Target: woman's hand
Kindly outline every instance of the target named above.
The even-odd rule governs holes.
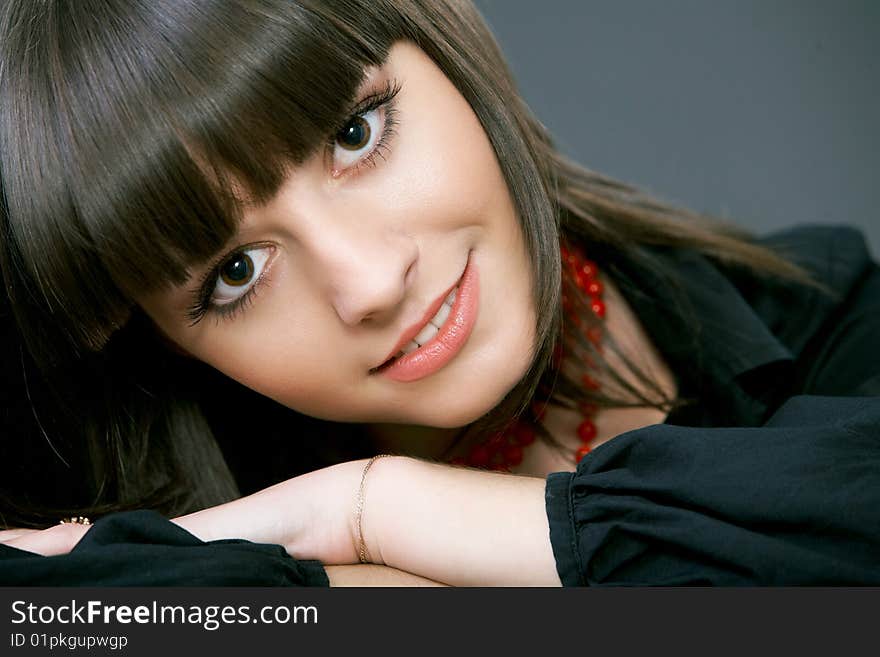
[[[326,565],[353,564],[359,563],[353,522],[355,498],[365,460],[342,463],[311,472],[280,483],[238,500],[173,519],[175,523],[204,541],[232,538],[282,545],[293,558],[319,560]]]
[[[354,500],[365,461],[353,461],[328,467],[294,478],[235,501],[176,518],[171,520],[203,541],[232,538],[283,545],[294,558],[319,560],[326,564],[359,564],[353,529]],[[47,556],[69,553],[90,528],[88,524],[64,523],[43,530],[19,529],[0,530],[0,543],[19,549]]]
[[[317,559],[326,564],[359,564],[354,528],[355,500],[365,460],[342,463],[302,475],[232,502],[199,511],[171,520],[203,541],[234,538],[281,545],[296,559]],[[68,553],[91,527],[85,525],[65,523],[44,530],[28,529],[12,529],[0,531],[0,543],[31,552],[48,556]]]
[[[90,528],[89,525],[70,523],[64,523],[43,530],[31,529],[13,529],[0,531],[0,543],[18,549],[47,556],[66,554],[74,547]]]

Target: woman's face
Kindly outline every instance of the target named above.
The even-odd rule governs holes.
[[[163,333],[181,348],[241,383],[289,407],[312,416],[339,421],[403,423],[439,427],[460,427],[488,412],[522,378],[531,362],[536,322],[529,263],[513,203],[488,140],[470,106],[429,57],[411,43],[396,43],[383,67],[371,71],[359,93],[359,100],[400,87],[390,102],[355,116],[331,147],[292,170],[276,197],[264,205],[247,207],[234,243],[185,285],[142,300],[142,305]],[[402,350],[410,353],[388,366],[388,358]],[[442,304],[455,289],[456,302]],[[193,299],[201,299],[201,310],[193,310]]]

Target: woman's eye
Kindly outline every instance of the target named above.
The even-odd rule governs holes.
[[[382,135],[382,108],[377,108],[353,117],[335,136],[333,154],[334,169],[345,170],[355,165],[374,150]]]
[[[260,276],[269,258],[272,247],[266,246],[256,248],[244,249],[233,254],[224,262],[220,266],[211,299],[212,305],[221,306],[235,302],[249,292]]]

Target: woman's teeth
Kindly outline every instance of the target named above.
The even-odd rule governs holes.
[[[415,337],[412,341],[405,346],[395,357],[396,358],[409,353],[417,349],[433,338],[438,333],[439,329],[446,321],[451,311],[452,305],[456,299],[457,287],[450,292],[435,315]]]

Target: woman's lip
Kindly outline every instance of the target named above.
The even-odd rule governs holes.
[[[455,287],[459,285],[464,275],[464,272],[461,277],[436,299],[427,309],[420,320],[412,325],[404,331],[401,337],[392,350],[381,364],[373,370],[377,370],[386,364],[392,359],[408,344],[413,340],[437,313],[445,300]],[[467,271],[467,264],[464,270]]]
[[[380,367],[376,372],[397,381],[408,382],[423,378],[442,368],[456,355],[467,340],[475,324],[479,303],[479,278],[477,268],[470,258],[462,276],[458,283],[458,289],[454,303],[447,319],[433,338],[419,348]],[[432,316],[439,310],[439,306],[446,297],[444,295],[434,307],[433,311],[429,310],[425,321],[418,326],[419,331]],[[396,353],[417,333],[414,333],[398,346]],[[446,296],[455,287],[447,291]]]

